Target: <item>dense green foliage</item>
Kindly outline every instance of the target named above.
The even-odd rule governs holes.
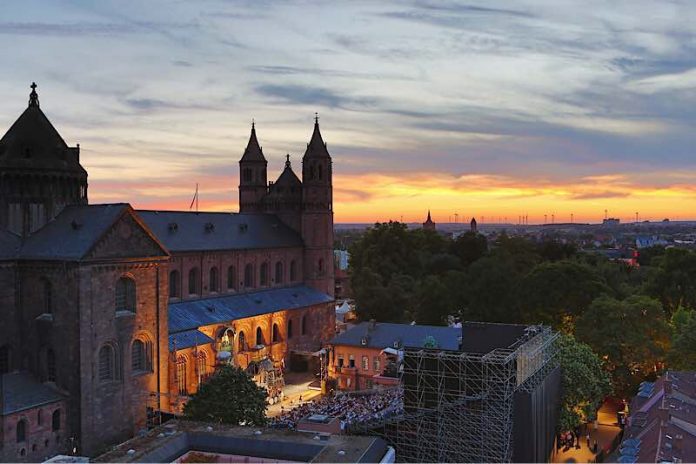
[[[574,245],[551,239],[539,241],[501,234],[489,242],[483,235],[468,232],[453,240],[426,230],[408,230],[404,224],[391,222],[373,226],[350,245],[352,286],[359,314],[364,319],[374,318],[379,321],[431,324],[444,324],[452,317],[464,320],[517,323],[541,323],[548,324],[588,345],[598,357],[604,370],[610,375],[613,390],[624,397],[633,396],[638,381],[658,375],[665,367],[696,370],[696,251],[655,247],[641,251],[640,267],[634,268],[620,262],[611,262],[602,255],[578,252]],[[568,414],[581,408],[586,417],[606,389],[587,385],[588,391],[567,392]],[[593,365],[586,348],[573,348],[583,360],[580,365]],[[589,375],[576,366],[564,366],[578,376]],[[566,415],[567,424],[578,418]]]
[[[563,397],[559,420],[559,429],[564,430],[571,430],[583,423],[596,418],[596,412],[606,396],[612,393],[612,387],[609,375],[602,367],[602,362],[589,346],[579,342],[573,336],[565,335],[560,338],[559,345],[559,357],[562,368],[562,385]]]
[[[193,395],[184,407],[184,415],[187,419],[231,424],[262,425],[266,424],[266,390],[260,387],[240,368],[230,366],[226,366],[217,370],[209,380],[201,385],[197,393]]]

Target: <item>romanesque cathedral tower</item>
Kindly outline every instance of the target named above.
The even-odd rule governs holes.
[[[251,134],[248,144],[240,161],[239,208],[241,213],[262,211],[262,203],[267,193],[267,162],[257,139],[254,122],[252,124]]]

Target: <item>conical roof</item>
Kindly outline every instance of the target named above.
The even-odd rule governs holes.
[[[302,183],[292,169],[291,164],[289,159],[289,155],[287,155],[285,166],[283,171],[274,184],[275,186],[290,187],[301,187]]]
[[[313,133],[310,142],[308,143],[306,151],[303,158],[330,158],[326,145],[322,138],[320,131],[318,120],[318,117],[315,117],[315,123]]]
[[[35,90],[37,85],[33,84],[28,107],[25,110],[0,140],[0,166],[4,167],[70,170],[76,170],[84,172],[76,156],[69,156],[68,151],[75,150],[69,147],[39,107],[38,95]]]
[[[257,139],[255,128],[255,124],[253,122],[250,136],[249,141],[240,162],[250,161],[263,162],[267,162],[263,154],[262,149]]]

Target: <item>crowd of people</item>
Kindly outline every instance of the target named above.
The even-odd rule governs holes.
[[[339,418],[343,430],[355,425],[375,420],[383,419],[403,412],[403,394],[401,389],[385,389],[363,394],[356,394],[338,393],[334,395],[324,397],[319,400],[306,402],[288,411],[283,412],[277,417],[270,420],[270,425],[274,427],[282,427],[295,428],[298,422],[305,417],[316,414]]]

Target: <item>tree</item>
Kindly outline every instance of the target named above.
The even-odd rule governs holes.
[[[545,262],[536,266],[522,281],[520,300],[523,321],[529,323],[545,323],[560,328],[567,318],[573,320],[588,308],[594,299],[604,292],[610,291],[603,280],[592,267],[569,261],[559,261],[555,262]]]
[[[575,335],[579,340],[591,346],[604,362],[605,369],[611,374],[614,388],[620,395],[631,395],[640,381],[655,374],[655,368],[663,362],[669,345],[670,331],[659,301],[645,296],[634,295],[622,301],[608,296],[601,296],[593,301],[588,310],[576,320]]]
[[[266,421],[266,391],[257,385],[244,371],[237,367],[225,366],[216,371],[209,380],[201,385],[197,393],[193,395],[184,407],[184,416],[191,420],[216,422],[237,425],[243,424],[250,425],[264,425]]]
[[[416,300],[415,319],[418,324],[433,325],[441,325],[445,324],[447,320],[447,316],[454,312],[451,295],[442,279],[434,276],[428,276],[419,283],[415,300]]]
[[[668,364],[671,369],[680,370],[696,370],[696,312],[693,310],[687,310],[683,308],[679,308],[672,317],[672,343],[668,357]]]
[[[519,322],[518,300],[517,295],[521,275],[516,271],[513,258],[507,252],[491,253],[475,262],[467,269],[466,279],[463,283],[466,289],[463,300],[462,319],[467,320],[487,322],[505,322],[512,323]]]
[[[682,249],[671,248],[666,250],[663,256],[652,260],[652,263],[659,262],[657,267],[650,276],[646,287],[647,293],[661,301],[668,316],[681,306],[691,309],[696,309],[696,271],[696,253]]]
[[[606,396],[612,393],[612,386],[608,373],[602,369],[602,362],[589,346],[576,340],[572,335],[562,335],[559,340],[559,359],[562,370],[562,401],[558,427],[560,431],[572,430],[580,425],[596,418],[596,413]]]
[[[488,244],[486,238],[481,234],[475,232],[469,231],[456,238],[450,245],[450,253],[458,257],[463,266],[467,266],[484,256],[488,249]]]

